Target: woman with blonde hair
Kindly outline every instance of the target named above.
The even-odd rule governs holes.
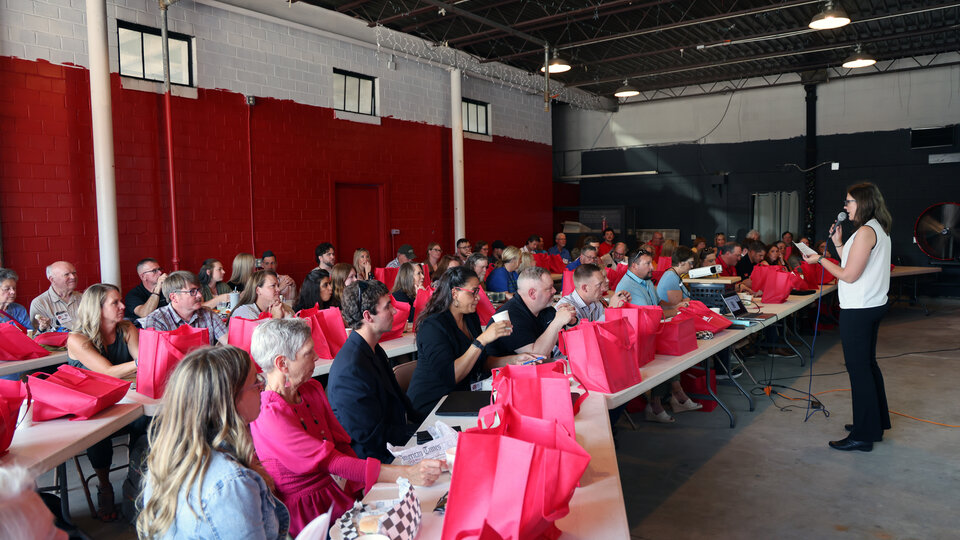
[[[227,284],[230,288],[239,292],[243,292],[248,278],[252,275],[255,270],[255,259],[253,255],[249,253],[238,253],[234,258],[231,269],[231,277]]]
[[[353,265],[357,272],[357,278],[360,280],[374,279],[372,265],[369,251],[364,248],[360,248],[354,251]]]
[[[271,270],[260,270],[251,275],[246,284],[245,288],[238,301],[238,306],[231,312],[231,318],[235,316],[247,319],[258,319],[261,313],[268,312],[274,318],[295,317],[293,310],[281,300],[279,278],[277,273]]]
[[[139,342],[138,329],[129,321],[124,320],[124,307],[119,289],[111,284],[93,284],[85,290],[78,305],[76,328],[67,338],[68,363],[73,366],[120,378],[130,378],[136,374]],[[113,488],[109,476],[113,456],[112,437],[108,437],[88,448],[87,455],[99,481],[98,496],[98,517],[103,521],[114,521],[117,517]],[[131,426],[131,442],[144,431],[143,422]]]
[[[203,538],[286,538],[291,516],[286,508],[271,492],[273,482],[257,459],[249,426],[260,414],[260,395],[265,385],[264,377],[258,375],[250,356],[239,348],[227,347],[202,347],[186,355],[170,376],[163,399],[163,405],[149,430],[150,453],[147,459],[141,512],[137,520],[137,531],[140,538],[150,539]]]
[[[357,280],[357,271],[352,264],[344,263],[339,263],[333,266],[331,273],[331,277],[333,284],[333,297],[331,301],[331,305],[337,307],[341,305],[342,294],[347,285]]]
[[[533,256],[532,252],[520,252],[520,264],[517,270],[518,274],[527,268],[536,266],[535,258]]]

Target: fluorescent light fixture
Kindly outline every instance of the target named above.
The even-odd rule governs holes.
[[[628,84],[628,80],[624,80],[624,83],[622,87],[618,88],[614,94],[615,97],[620,98],[627,98],[639,95],[640,92],[635,88]]]
[[[842,7],[836,6],[833,1],[828,1],[824,10],[813,17],[809,24],[810,29],[821,30],[834,29],[842,27],[850,23],[850,19]]]
[[[549,73],[554,74],[567,72],[571,69],[571,65],[567,61],[562,58],[555,52],[552,58],[549,63]],[[545,70],[542,65],[539,71],[544,72]]]
[[[874,65],[877,61],[875,58],[868,54],[862,52],[860,44],[858,44],[854,53],[843,62],[842,67],[852,69],[867,67]]]

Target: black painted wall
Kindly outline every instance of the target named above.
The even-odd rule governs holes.
[[[774,191],[795,191],[803,195],[803,174],[796,168],[785,164],[795,163],[803,167],[804,147],[802,138],[795,139],[707,145],[687,144],[584,152],[582,156],[582,174],[597,174],[658,169],[659,175],[585,179],[580,182],[580,202],[581,206],[623,204],[627,207],[628,224],[636,228],[679,228],[687,244],[694,233],[711,241],[715,231],[742,238],[751,227],[751,193]],[[825,136],[819,137],[819,161],[838,161],[841,169],[832,172],[828,164],[818,169],[815,231],[821,239],[841,209],[847,185],[866,180],[876,183],[883,193],[894,220],[892,243],[895,265],[928,266],[932,262],[913,242],[913,228],[916,219],[925,208],[937,202],[960,202],[960,163],[928,165],[928,154],[960,152],[960,145],[930,149],[910,149],[910,130]],[[944,273],[934,280],[924,280],[922,292],[960,297],[960,266],[944,266]]]

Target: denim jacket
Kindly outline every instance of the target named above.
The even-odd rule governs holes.
[[[221,539],[225,540],[286,538],[290,523],[289,513],[286,507],[273,496],[260,475],[236,462],[228,454],[213,451],[211,461],[204,477],[198,505],[196,485],[189,494],[193,507],[199,515],[195,516],[186,502],[186,490],[180,490],[175,521],[162,537],[166,540],[179,539]],[[144,487],[144,505],[150,496],[151,488],[149,480]]]

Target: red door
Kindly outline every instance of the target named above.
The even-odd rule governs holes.
[[[353,263],[354,250],[365,247],[370,253],[373,267],[382,267],[393,258],[385,259],[385,232],[382,227],[385,211],[382,194],[383,186],[379,184],[359,184],[335,183],[334,205],[336,217],[336,235],[337,241],[335,245],[337,262]]]

